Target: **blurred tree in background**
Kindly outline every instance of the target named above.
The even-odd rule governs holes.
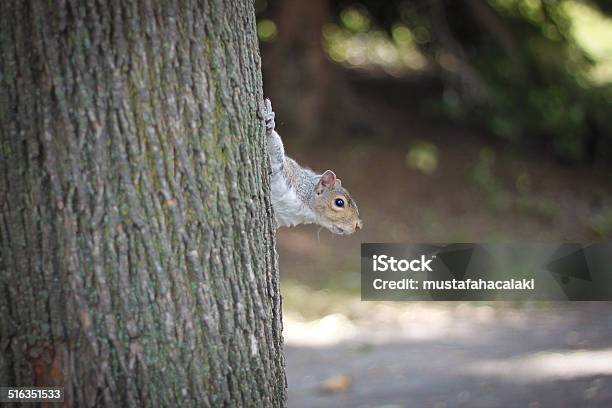
[[[361,81],[385,79],[396,89],[406,90],[399,102],[417,109],[418,113],[437,118],[441,117],[485,129],[488,133],[517,145],[543,147],[566,162],[612,162],[612,125],[606,117],[612,109],[612,6],[608,1],[532,0],[370,0],[352,1],[318,0],[313,2],[258,0],[259,34],[262,43],[266,92],[283,102],[276,104],[291,130],[308,139],[321,132],[332,110],[334,122],[355,114],[349,83],[357,74]]]

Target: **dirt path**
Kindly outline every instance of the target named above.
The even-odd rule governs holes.
[[[582,303],[549,305],[537,304],[518,309],[475,304],[437,303],[416,303],[397,306],[393,304],[369,304],[371,315],[356,323],[339,314],[310,322],[301,321],[289,315],[285,320],[286,356],[289,386],[289,407],[433,407],[484,407],[556,407],[612,407],[612,304]],[[322,393],[320,387],[325,380],[342,376],[341,384],[331,393]]]

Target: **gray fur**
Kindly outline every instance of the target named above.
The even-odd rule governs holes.
[[[319,187],[325,194],[315,192],[322,175],[318,174],[307,168],[301,166],[294,160],[286,156],[280,135],[275,130],[274,114],[269,98],[265,102],[266,110],[264,114],[268,141],[267,146],[271,162],[271,195],[277,226],[294,226],[300,224],[316,223],[325,227],[335,233],[348,234],[361,227],[357,207],[347,190],[342,187],[340,182],[330,170],[327,174],[335,181],[334,185],[325,188]],[[347,199],[346,209],[330,209],[322,204],[338,195]]]

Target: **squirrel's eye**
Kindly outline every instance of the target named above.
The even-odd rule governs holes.
[[[341,208],[344,207],[345,204],[343,199],[338,198],[335,200],[335,204],[336,206]]]

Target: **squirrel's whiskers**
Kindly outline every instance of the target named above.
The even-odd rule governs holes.
[[[357,206],[354,200],[333,171],[327,170],[322,174],[318,174],[307,168],[301,166],[294,160],[286,156],[280,135],[275,131],[274,113],[272,109],[270,100],[266,98],[264,116],[266,123],[267,147],[271,162],[271,198],[276,220],[277,227],[314,223],[326,228],[335,234],[351,234],[363,226]],[[319,231],[317,235],[319,240]]]

